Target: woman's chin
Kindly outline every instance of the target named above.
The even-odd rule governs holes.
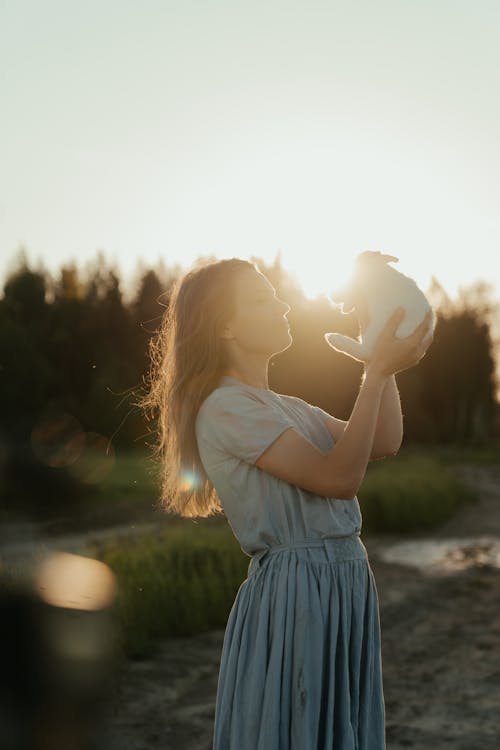
[[[282,337],[283,345],[280,349],[276,349],[274,353],[276,354],[281,352],[289,348],[293,342],[293,339],[289,328],[285,329],[285,333]]]

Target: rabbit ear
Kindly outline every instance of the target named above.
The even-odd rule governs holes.
[[[358,256],[357,260],[366,261],[366,260],[373,261],[389,263],[390,262],[398,262],[399,258],[395,256],[384,254],[379,251],[365,251]]]
[[[396,257],[391,255],[381,254],[381,256],[380,260],[384,261],[385,263],[394,262],[398,262],[399,258]]]

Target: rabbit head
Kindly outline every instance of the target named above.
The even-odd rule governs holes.
[[[346,315],[364,303],[368,295],[368,290],[372,295],[377,288],[377,279],[387,273],[387,264],[391,262],[397,262],[398,258],[394,256],[385,254],[378,251],[365,251],[357,256],[352,274],[347,284],[343,287],[333,292],[330,299],[334,307]]]

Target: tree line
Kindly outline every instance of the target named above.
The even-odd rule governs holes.
[[[148,346],[168,305],[171,288],[180,271],[178,266],[144,269],[130,299],[125,299],[118,270],[108,265],[102,253],[84,276],[75,265],[62,266],[57,277],[30,267],[24,258],[7,278],[0,304],[0,499],[3,505],[26,504],[35,509],[48,501],[57,503],[93,488],[100,452],[108,456],[118,450],[148,451],[147,445],[155,440],[151,425],[135,405],[149,365]],[[452,303],[436,281],[430,291],[438,317],[433,345],[418,367],[397,375],[405,421],[405,440],[422,442],[487,441],[496,433],[497,417],[493,324],[498,311],[487,284],[474,284]],[[322,334],[333,329],[357,336],[356,316],[337,313],[324,298],[306,299],[297,281],[284,270],[279,255],[272,264],[253,258],[291,308],[288,315],[294,339],[289,349],[272,359],[269,374],[270,387],[279,392],[298,396],[341,418],[348,418],[359,388],[362,365],[328,347]],[[70,470],[85,438],[94,458],[76,473]]]

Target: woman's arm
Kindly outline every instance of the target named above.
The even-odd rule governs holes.
[[[374,370],[366,373],[348,423],[329,454],[323,454],[312,444],[292,428],[285,431],[256,461],[257,467],[290,483],[322,496],[353,500],[364,477],[371,452],[382,395],[388,377]]]
[[[396,376],[392,375],[387,380],[381,400],[370,460],[377,459],[396,454],[400,448],[403,437],[403,420],[400,399],[395,377]]]
[[[354,498],[364,477],[372,451],[382,398],[386,387],[391,388],[388,382],[392,374],[417,364],[427,349],[421,344],[427,333],[428,320],[424,321],[413,334],[405,339],[395,339],[394,334],[401,320],[401,314],[391,318],[379,340],[376,354],[367,367],[350,419],[330,452],[325,455],[292,428],[285,431],[255,462],[258,467],[271,474],[321,496],[348,499]]]
[[[394,374],[387,379],[381,398],[371,453],[369,459],[373,460],[396,454],[400,447],[403,436],[403,423],[400,398]],[[347,421],[331,416],[326,422],[327,428],[336,442],[340,439],[348,423]],[[366,370],[362,378],[366,378]]]

